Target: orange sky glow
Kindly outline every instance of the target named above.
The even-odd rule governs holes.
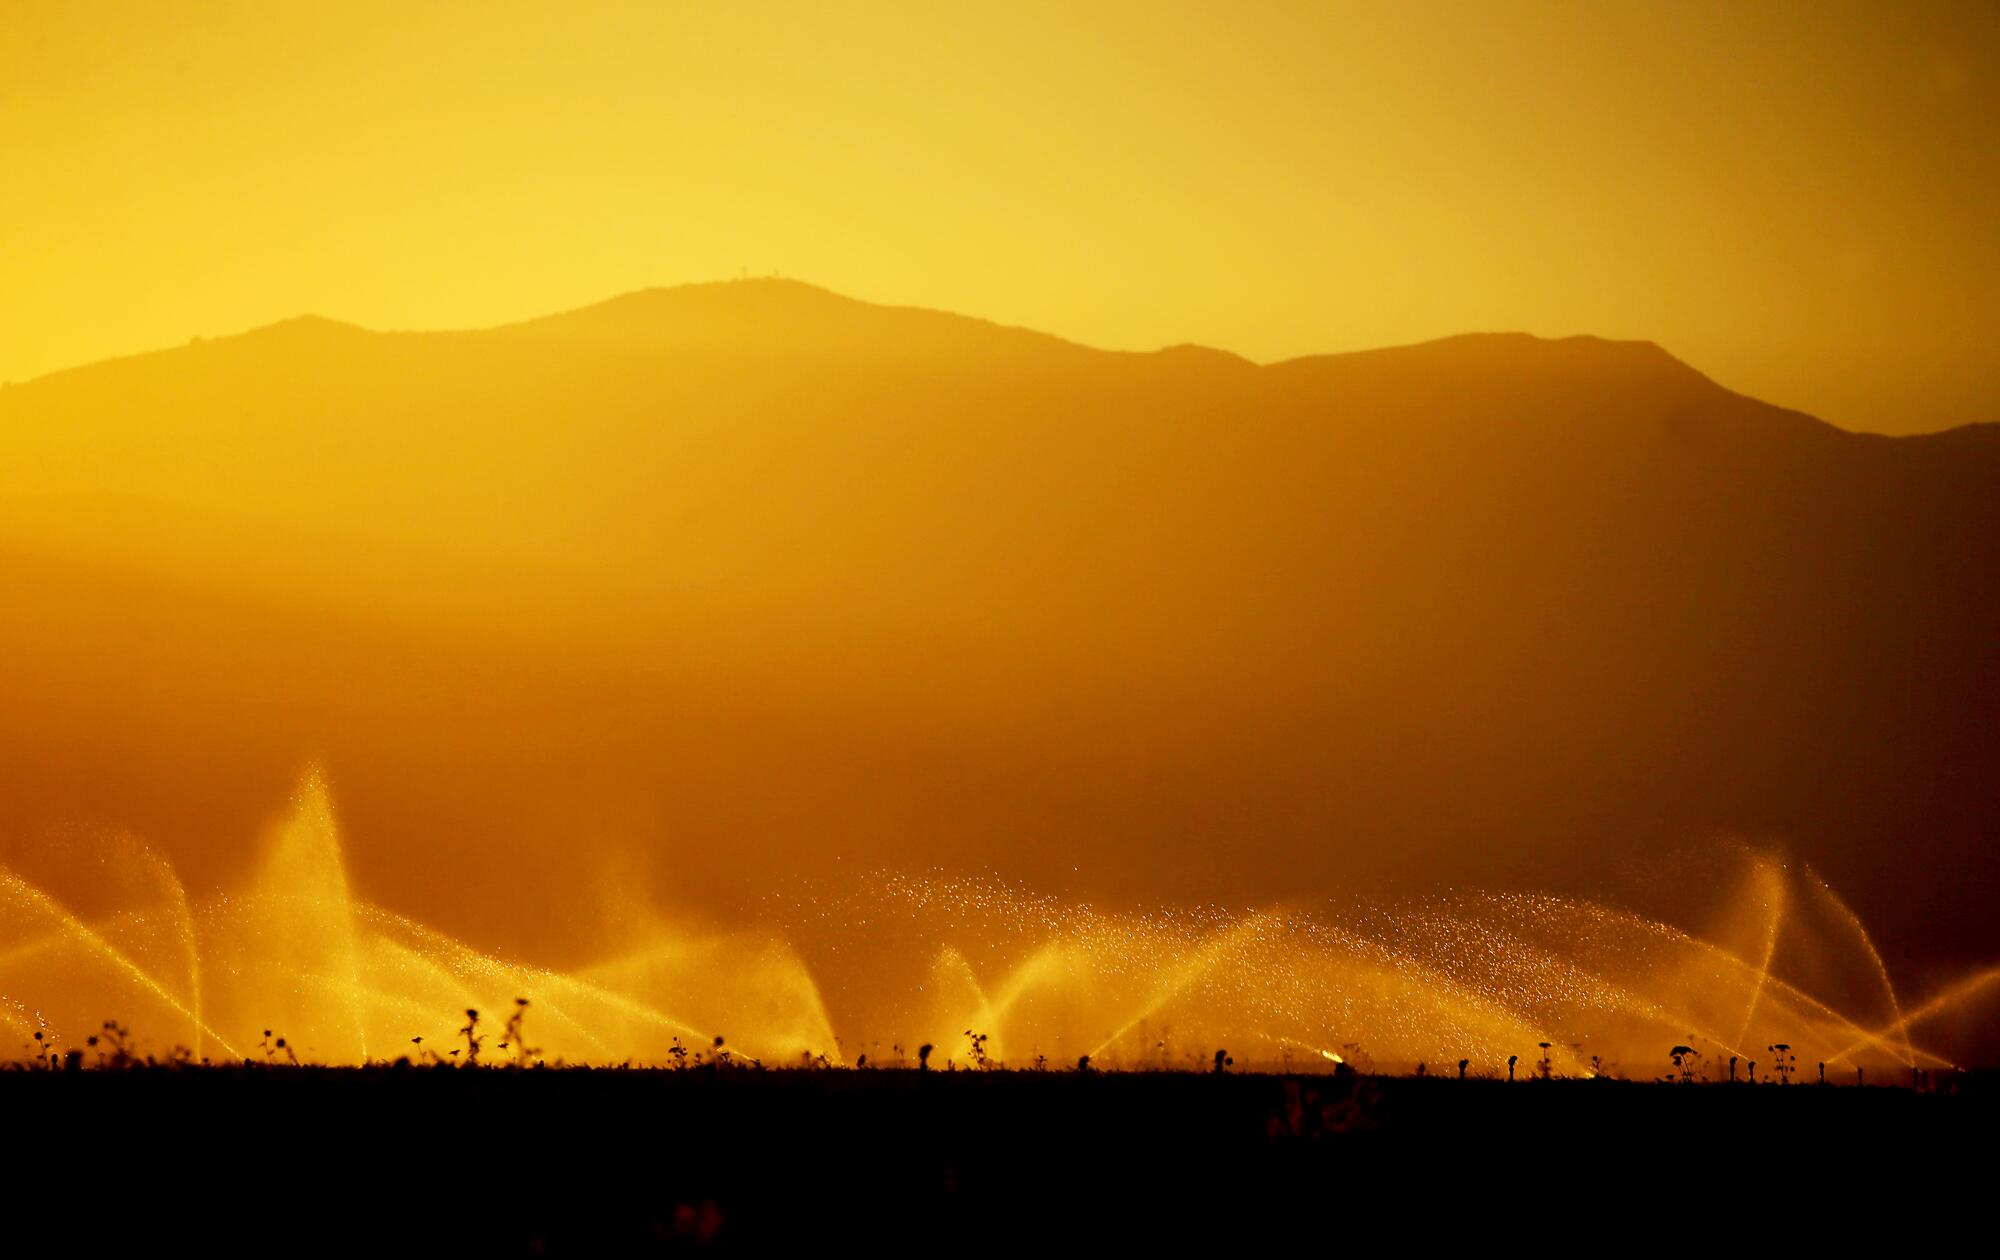
[[[314,312],[379,328],[479,327],[582,304],[638,287],[749,274],[787,274],[870,300],[966,311],[1116,349],[1199,341],[1262,361],[1493,329],[1654,340],[1730,387],[1855,428],[1911,432],[2000,417],[2000,332],[1995,10],[1989,5],[1677,6],[1017,3],[990,6],[577,3],[268,5],[224,2],[133,5],[13,0],[0,20],[0,381]]]

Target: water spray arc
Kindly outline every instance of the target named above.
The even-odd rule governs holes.
[[[325,776],[308,771],[247,886],[196,900],[143,844],[123,844],[157,901],[87,922],[21,875],[0,868],[0,1018],[45,1058],[116,1018],[163,1057],[255,1056],[277,1036],[303,1061],[357,1063],[399,1056],[447,1059],[466,1010],[515,1011],[530,1020],[541,1062],[668,1065],[726,1035],[731,1063],[844,1065],[844,1045],[902,1045],[969,1046],[978,1065],[1210,1068],[1217,1049],[1241,1069],[1353,1066],[1398,1072],[1441,1062],[1498,1075],[1511,1057],[1543,1076],[1659,1075],[1667,1046],[1711,1074],[1727,1060],[1771,1064],[1833,1064],[1843,1076],[1952,1066],[1913,1040],[1924,1023],[2000,996],[2000,965],[1964,978],[1914,1006],[1902,1006],[1875,945],[1849,907],[1805,866],[1748,853],[1724,917],[1742,926],[1734,945],[1611,905],[1545,894],[1463,893],[1360,908],[1294,903],[1242,911],[1218,907],[1109,911],[977,880],[883,876],[851,892],[813,897],[814,919],[896,926],[894,937],[928,948],[929,965],[900,982],[892,969],[870,966],[828,1007],[809,925],[772,917],[753,931],[690,933],[661,924],[597,963],[561,971],[492,954],[354,893]],[[1844,1009],[1786,967],[1809,944],[1817,961],[1880,1000]]]

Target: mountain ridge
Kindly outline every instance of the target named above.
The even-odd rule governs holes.
[[[990,348],[1146,362],[1174,363],[1279,374],[1343,369],[1358,363],[1407,361],[1421,368],[1440,361],[1480,361],[1490,370],[1618,368],[1641,377],[1703,385],[1734,394],[1654,341],[1579,334],[1548,336],[1515,330],[1477,331],[1364,349],[1316,353],[1260,362],[1218,347],[1180,342],[1148,350],[1112,350],[1073,341],[1051,333],[930,307],[874,303],[795,279],[755,278],[648,287],[543,315],[477,327],[433,329],[375,329],[310,312],[237,332],[75,365],[7,385],[19,391],[105,367],[250,342],[433,338],[570,336],[639,342],[651,335],[668,347],[713,353],[715,339],[697,336],[693,316],[725,321],[740,348],[744,334],[797,332],[802,319],[823,330],[840,316],[872,322],[878,330],[914,329],[945,330],[961,344],[991,337]],[[1980,426],[1966,425],[1937,431],[1872,436],[1930,438]],[[1815,423],[1842,434],[1854,433],[1812,416]],[[924,345],[913,342],[901,350],[914,356]],[[1800,417],[1808,414],[1766,403]]]

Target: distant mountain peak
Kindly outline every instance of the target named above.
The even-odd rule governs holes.
[[[648,288],[625,293],[601,302],[503,327],[503,331],[650,342],[691,350],[766,350],[778,347],[805,354],[947,353],[969,360],[986,355],[1055,352],[1098,353],[1054,335],[933,308],[883,304],[850,297],[801,281],[774,276]]]
[[[1192,362],[1212,363],[1245,368],[1254,368],[1258,366],[1255,362],[1229,351],[1195,343],[1177,343],[1152,352],[1154,357]]]
[[[643,287],[546,317],[552,318],[592,311],[629,311],[698,303],[764,304],[769,303],[807,303],[834,306],[864,307],[874,305],[807,282],[781,277],[755,277]]]
[[[338,335],[366,334],[372,331],[355,324],[309,313],[284,319],[249,330],[244,336],[308,336],[329,334]]]
[[[1496,377],[1530,376],[1597,380],[1620,379],[1683,388],[1724,388],[1653,341],[1612,339],[1587,334],[1547,337],[1521,331],[1494,331],[1458,334],[1423,342],[1284,360],[1270,366],[1281,372],[1326,371],[1365,367],[1396,368],[1419,374],[1441,371]]]
[[[637,319],[705,314],[763,314],[810,311],[825,313],[912,310],[924,308],[889,306],[851,297],[817,285],[782,277],[754,277],[639,288],[585,305],[535,317],[512,326],[532,326],[554,321],[582,319]],[[925,313],[963,319],[973,318],[938,310]]]

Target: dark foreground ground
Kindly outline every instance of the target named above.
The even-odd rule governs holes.
[[[1951,1095],[1899,1089],[1201,1075],[752,1071],[463,1071],[246,1069],[0,1074],[0,1113],[13,1169],[0,1185],[16,1254],[186,1254],[600,1255],[863,1246],[898,1254],[1087,1249],[1102,1254],[1280,1243],[1313,1251],[1406,1250],[1508,1240],[1564,1252],[1667,1248],[1708,1254],[1722,1229],[1737,1243],[1857,1239],[1886,1225],[1911,1249],[1968,1224],[1981,1253],[1993,1243],[1999,1080],[1961,1077]]]

